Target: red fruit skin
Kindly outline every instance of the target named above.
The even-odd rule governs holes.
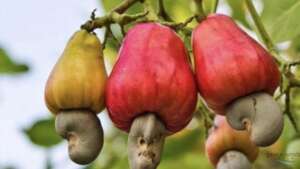
[[[246,155],[248,159],[252,162],[256,160],[259,151],[258,148],[250,139],[249,133],[246,131],[240,131],[232,129],[228,123],[227,122],[225,116],[216,115],[215,118],[214,123],[214,127],[210,130],[210,134],[206,141],[205,146],[206,154],[211,163],[216,166],[219,160],[227,151],[234,150],[241,152]]]
[[[109,115],[116,127],[128,132],[130,128],[131,124],[135,117],[145,113],[155,113],[165,125],[170,134],[179,131],[187,125],[191,119],[196,105],[197,95],[196,82],[193,73],[188,64],[188,54],[181,39],[177,36],[175,32],[169,28],[155,23],[146,23],[142,24],[138,24],[128,31],[121,48],[119,52],[119,57],[108,80],[106,91],[106,105],[108,109]]]
[[[280,74],[277,66],[271,55],[259,44],[238,27],[230,17],[218,14],[214,14],[209,16],[196,27],[192,35],[192,43],[195,62],[197,83],[201,94],[206,101],[209,107],[216,111],[216,113],[223,115],[225,114],[225,107],[234,100],[238,98],[252,93],[261,91],[266,92],[272,95],[279,84],[280,78]]]

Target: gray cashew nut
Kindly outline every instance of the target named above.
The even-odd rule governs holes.
[[[68,144],[69,155],[71,159],[75,162],[79,164],[87,164],[91,162],[96,159],[102,148],[103,142],[103,130],[100,121],[96,115],[97,114],[87,111],[81,111],[83,110],[78,111],[74,110],[75,111],[65,111],[61,112],[56,116],[55,127],[58,134],[64,138],[68,140]]]
[[[163,148],[164,142],[166,135],[166,129],[162,122],[160,122],[158,118],[153,114],[149,113],[135,118],[131,126],[131,127],[128,139],[128,152],[130,168],[133,169],[155,169],[160,162],[160,158]]]
[[[283,115],[277,102],[273,98],[272,96],[266,93],[260,92],[262,93],[257,93],[247,96],[240,98],[235,101],[230,105],[228,107],[226,111],[226,115],[228,123],[235,129],[239,130],[243,130],[247,129],[250,133],[251,140],[258,146],[268,146],[274,143],[280,136],[282,132],[283,128]]]
[[[232,151],[234,150],[226,152],[219,160],[216,169],[251,169],[252,167],[251,163],[246,156],[242,153],[238,151]]]

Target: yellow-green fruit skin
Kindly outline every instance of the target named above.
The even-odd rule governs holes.
[[[95,34],[87,32],[86,30],[80,30],[75,33],[69,41],[64,51],[52,71],[47,82],[45,92],[45,99],[47,106],[52,113],[56,114],[62,111],[84,109],[96,113],[100,112],[104,107],[104,91],[107,77],[103,57],[103,53],[100,41]]]

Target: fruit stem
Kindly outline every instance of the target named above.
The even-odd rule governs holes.
[[[128,139],[128,154],[130,166],[131,169],[155,169],[158,165],[160,161],[160,157],[162,152],[165,138],[167,134],[167,131],[163,123],[152,113],[148,113],[135,118],[132,123]]]

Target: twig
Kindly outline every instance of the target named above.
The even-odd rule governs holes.
[[[148,13],[146,10],[145,12],[133,15],[121,14],[120,14],[116,12],[112,12],[107,15],[100,17],[95,18],[94,20],[90,20],[81,26],[82,29],[85,29],[90,32],[97,28],[101,28],[101,27],[116,23],[120,25],[124,25],[136,20],[139,18],[146,16]]]
[[[285,75],[288,79],[290,88],[291,87],[296,87],[300,88],[300,80],[296,78],[294,74],[292,74],[292,73],[289,69],[289,71],[285,73]]]
[[[285,93],[285,110],[284,112],[288,117],[294,128],[297,134],[298,132],[299,134],[299,130],[296,122],[295,119],[292,114],[290,110],[290,92],[291,88],[289,87],[288,87]]]
[[[290,66],[296,66],[300,65],[300,61],[295,61],[288,64]]]
[[[93,20],[94,20],[96,16],[95,12],[96,14],[97,9],[94,9],[91,14],[90,19]]]
[[[183,29],[185,27],[196,18],[196,15],[194,15],[188,18],[183,22],[179,23],[170,22],[160,21],[161,24],[168,26],[177,31]]]

